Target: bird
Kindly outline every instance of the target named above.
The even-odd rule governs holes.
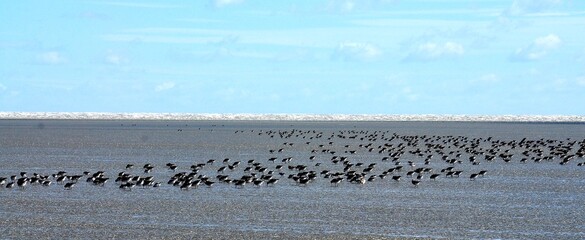
[[[266,184],[268,185],[266,186],[270,185],[274,185],[280,180],[276,178],[271,178],[273,179],[269,179]]]
[[[46,187],[51,185],[52,181],[48,180],[43,180],[41,184]]]
[[[66,190],[70,190],[74,187],[76,183],[74,182],[69,182],[65,184],[64,187]]]
[[[130,191],[135,185],[134,183],[128,182],[129,183],[125,183],[121,185],[120,186],[119,188],[121,189]]]
[[[411,179],[411,182],[416,188],[420,183],[422,181],[418,180],[413,179],[412,181]]]
[[[171,171],[175,171],[177,169],[177,165],[171,164],[173,165],[168,165],[168,167]]]
[[[191,187],[191,183],[189,182],[183,182],[185,183],[181,184],[180,189],[183,190],[187,190]]]
[[[331,185],[336,187],[340,184],[339,183],[343,181],[343,178],[339,177],[338,178],[334,178],[330,181]]]
[[[299,186],[305,186],[310,182],[310,178],[308,178],[302,177],[304,178],[299,178],[297,182]]]
[[[265,182],[262,180],[255,180],[254,179],[253,184],[258,187],[260,186]]]
[[[242,179],[235,181],[234,184],[236,188],[242,188],[246,183],[246,181]]]
[[[208,187],[212,187],[212,185],[216,182],[206,180],[205,182],[204,180],[204,184]]]
[[[16,183],[18,187],[24,188],[27,184],[29,180],[28,178],[24,177],[20,178],[19,178]],[[26,175],[26,174],[27,173],[23,174]]]
[[[397,175],[396,176],[392,176],[392,178],[393,180],[398,182],[399,180],[400,182],[401,176]]]

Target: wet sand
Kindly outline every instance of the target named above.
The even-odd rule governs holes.
[[[321,175],[304,187],[286,177],[295,172],[286,170],[277,185],[257,187],[251,184],[238,189],[232,184],[215,183],[212,187],[201,186],[184,191],[165,182],[177,172],[188,171],[191,165],[216,158],[216,163],[206,166],[198,173],[214,177],[224,158],[242,162],[236,170],[224,172],[234,178],[241,177],[247,160],[254,159],[271,170],[277,165],[304,165],[318,173],[324,170],[342,171],[343,166],[331,164],[332,155],[347,156],[352,163],[377,164],[371,176],[397,166],[391,161],[380,161],[387,153],[379,154],[357,146],[371,142],[378,146],[387,142],[396,145],[403,141],[364,140],[337,137],[338,131],[385,131],[403,136],[464,136],[472,138],[489,138],[504,141],[545,138],[557,141],[552,145],[583,141],[583,125],[535,124],[510,124],[402,123],[340,123],[336,124],[314,123],[153,122],[109,121],[75,122],[49,121],[42,124],[30,121],[2,121],[0,125],[0,178],[24,172],[50,175],[62,170],[72,174],[102,171],[112,180],[100,187],[80,180],[72,190],[65,190],[62,185],[54,183],[47,187],[32,185],[22,188],[0,189],[0,239],[15,239],[37,237],[43,239],[75,238],[218,239],[348,239],[437,238],[461,239],[478,238],[521,239],[585,239],[585,227],[581,224],[585,216],[585,167],[576,166],[584,159],[576,158],[566,165],[559,165],[559,157],[549,161],[520,163],[522,149],[510,149],[514,155],[508,164],[500,159],[473,165],[466,160],[471,154],[462,153],[462,163],[453,165],[464,172],[460,178],[446,178],[443,173],[437,180],[423,179],[418,187],[413,186],[406,174],[410,168],[406,161],[431,168],[436,172],[451,165],[443,162],[437,154],[428,165],[424,165],[425,158],[408,152],[426,145],[408,146],[400,159],[405,171],[392,173],[403,177],[403,181],[397,183],[388,177],[363,184],[353,184],[345,181],[335,188]],[[113,180],[121,170],[140,176],[150,175],[162,183],[160,187],[135,187],[130,191],[121,190]],[[293,129],[322,132],[324,137],[309,139],[315,134],[269,137],[267,131],[289,131]],[[156,166],[151,173],[144,174],[141,168],[146,162]],[[487,174],[472,181],[468,177],[479,170],[486,170]],[[178,165],[175,172],[164,167],[169,162]],[[337,153],[310,152],[324,147]],[[277,161],[292,156],[292,162],[282,164]],[[124,168],[129,162],[137,165],[131,171]],[[267,160],[271,157],[279,158],[274,163]],[[345,153],[347,146],[356,153]],[[444,143],[456,150],[453,143]],[[281,148],[282,152],[270,153]]]

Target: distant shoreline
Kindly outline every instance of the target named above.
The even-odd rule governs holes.
[[[118,113],[96,112],[0,112],[0,120],[150,120],[207,121],[325,121],[373,121],[377,122],[390,121],[445,121],[456,122],[460,121],[465,122],[566,122],[585,123],[585,116],[569,115],[441,115],[437,114],[403,115],[397,114],[393,115],[379,114],[220,114],[164,113]]]

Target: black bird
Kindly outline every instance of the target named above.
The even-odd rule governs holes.
[[[308,178],[300,178],[297,183],[298,183],[299,186],[306,186],[310,181],[310,179]]]
[[[22,188],[26,186],[29,180],[28,178],[24,177],[20,178],[19,178],[16,183],[17,185],[18,186]],[[24,175],[26,175],[25,173]]]
[[[392,176],[392,179],[396,181],[400,181],[401,177],[402,176]]]
[[[189,182],[184,182],[180,187],[181,190],[187,190],[191,187],[191,183]]]
[[[75,182],[69,182],[65,184],[64,187],[66,190],[70,190],[75,186]]]
[[[330,181],[330,182],[332,186],[338,186],[338,184],[344,179],[342,178],[335,178]]]
[[[125,183],[121,185],[120,186],[119,188],[124,190],[128,190],[130,191],[135,185],[134,183],[128,182],[129,183]]]
[[[216,182],[210,181],[204,181],[204,184],[208,187],[212,187],[212,185]]]
[[[44,180],[42,183],[42,185],[46,187],[46,186],[50,186],[52,182],[49,180]]]
[[[420,183],[422,181],[413,179],[411,182],[416,188]]]
[[[167,163],[167,166],[170,170],[175,171],[177,167],[177,165],[171,163]]]
[[[265,182],[262,180],[254,180],[253,183],[254,185],[259,187],[260,186]]]
[[[234,182],[236,188],[240,188],[244,186],[246,183],[246,181],[241,179],[236,181],[235,180],[235,184]]]
[[[280,179],[273,178],[271,180],[270,178],[267,182],[267,185],[272,185],[276,184],[279,180]]]

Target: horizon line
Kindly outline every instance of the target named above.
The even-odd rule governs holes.
[[[289,113],[163,113],[141,112],[126,112],[122,113],[116,112],[0,112],[0,120],[174,120],[211,121],[215,120],[219,121],[223,120],[228,121],[467,121],[490,122],[585,122],[585,115],[523,115],[519,114],[491,115],[472,114],[468,115],[464,114],[313,114],[297,113],[293,114]]]

